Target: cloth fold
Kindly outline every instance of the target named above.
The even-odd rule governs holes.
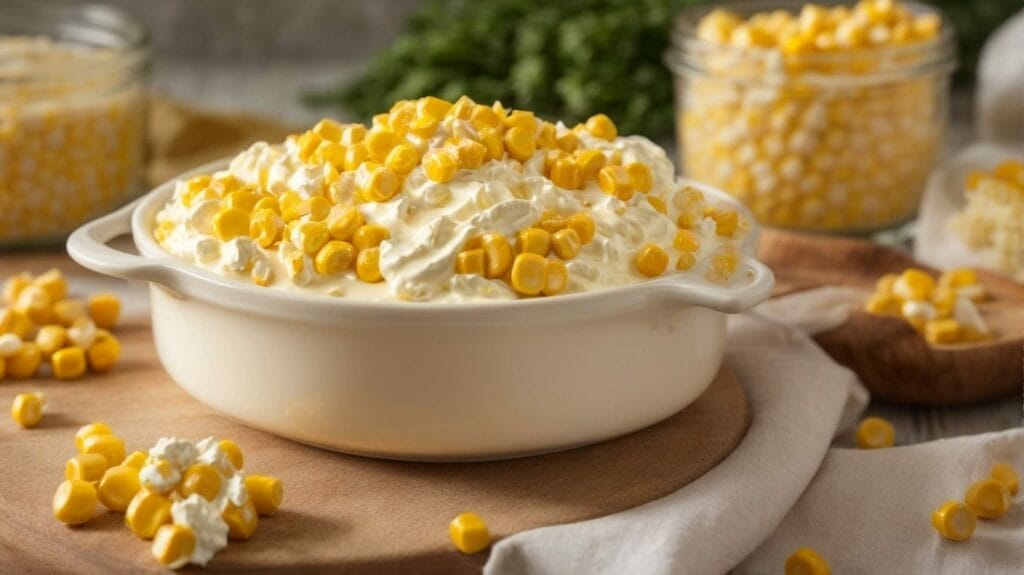
[[[867,403],[867,395],[852,373],[832,362],[806,335],[750,312],[730,319],[726,361],[745,385],[754,415],[749,432],[736,450],[712,471],[674,494],[629,511],[594,520],[527,531],[505,539],[494,547],[484,573],[650,573],[723,573],[752,553],[777,527],[814,476],[835,434],[854,421]]]

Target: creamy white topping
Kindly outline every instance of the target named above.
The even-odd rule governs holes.
[[[193,552],[187,562],[202,566],[207,564],[217,552],[227,546],[227,538],[229,527],[220,515],[221,510],[218,506],[197,494],[192,494],[186,499],[174,502],[171,507],[171,513],[174,524],[188,526],[194,533],[196,544]],[[182,560],[178,565],[168,565],[173,569],[183,566],[187,561]]]
[[[565,293],[604,289],[649,280],[636,269],[635,256],[646,243],[656,243],[671,256],[667,274],[677,274],[696,282],[702,281],[712,255],[722,246],[734,246],[750,223],[742,220],[735,238],[717,235],[713,218],[705,218],[694,230],[700,242],[696,265],[685,271],[676,271],[677,250],[673,248],[679,214],[689,210],[669,159],[662,149],[643,137],[620,137],[608,142],[583,131],[577,133],[584,147],[619,156],[623,165],[640,161],[650,168],[654,185],[648,194],[637,193],[627,202],[603,192],[595,179],[587,180],[582,190],[559,189],[545,174],[545,150],[541,149],[523,163],[508,157],[486,163],[478,169],[462,169],[446,184],[429,180],[421,164],[405,177],[400,192],[388,201],[355,204],[365,222],[386,227],[391,236],[380,245],[379,268],[385,281],[376,284],[359,281],[355,269],[328,276],[316,272],[312,256],[304,256],[301,271],[287,264],[298,243],[297,231],[266,250],[244,237],[222,243],[213,236],[212,219],[222,202],[206,199],[186,210],[182,200],[189,188],[181,181],[172,199],[158,215],[157,223],[174,228],[160,243],[173,254],[215,272],[243,277],[271,287],[303,290],[355,299],[457,302],[491,301],[518,298],[506,281],[456,273],[456,258],[470,239],[488,233],[501,233],[514,243],[518,232],[534,225],[546,210],[566,218],[582,212],[592,217],[596,225],[595,239],[583,246],[576,257],[566,261],[569,277]],[[279,146],[258,142],[232,160],[227,170],[213,177],[231,175],[241,183],[279,194],[290,190],[303,199],[323,195],[336,204],[349,204],[366,177],[363,169],[344,173],[326,186],[324,165],[303,163],[293,139]],[[430,141],[410,136],[407,141],[422,152],[440,146],[452,135],[478,136],[471,123],[448,116]],[[647,200],[654,196],[665,203],[667,214],[659,213]],[[570,131],[564,125],[557,124],[557,135]]]

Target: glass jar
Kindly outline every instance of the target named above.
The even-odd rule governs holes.
[[[726,190],[744,202],[762,223],[782,228],[841,233],[869,233],[895,227],[914,217],[928,176],[943,151],[948,125],[949,85],[956,58],[952,28],[936,9],[906,1],[902,5],[916,15],[935,13],[942,25],[933,39],[898,45],[819,52],[797,52],[758,46],[741,47],[697,38],[697,27],[709,8],[686,11],[677,19],[667,61],[674,74],[678,139],[682,171],[688,176]],[[725,9],[744,20],[756,14],[782,10],[799,15],[802,1],[724,5]]]
[[[0,4],[0,247],[48,244],[59,242],[81,223],[116,208],[140,192],[143,164],[148,47],[143,27],[121,11],[102,6],[13,0]]]

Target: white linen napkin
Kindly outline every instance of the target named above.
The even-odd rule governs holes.
[[[495,545],[484,573],[635,573],[640,574],[723,573],[754,551],[777,527],[814,476],[836,432],[852,423],[866,404],[867,394],[850,371],[835,364],[806,336],[751,312],[730,319],[726,361],[746,388],[754,415],[749,431],[735,451],[706,475],[671,495],[632,510],[584,522],[542,528],[513,535]]]

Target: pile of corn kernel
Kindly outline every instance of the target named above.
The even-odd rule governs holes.
[[[901,274],[886,274],[877,281],[875,293],[866,301],[865,310],[871,313],[901,317],[907,321],[932,344],[950,344],[981,341],[992,338],[992,334],[975,304],[985,299],[986,291],[978,281],[976,273],[968,268],[955,269],[940,274],[938,281],[925,271],[910,267]]]
[[[23,272],[8,278],[3,286],[2,302],[5,306],[0,309],[0,381],[6,376],[18,379],[32,378],[45,366],[49,366],[52,375],[60,379],[72,379],[81,377],[89,370],[96,373],[108,372],[117,363],[121,352],[120,343],[111,332],[119,320],[121,303],[116,295],[109,293],[97,293],[85,300],[69,296],[67,280],[59,270],[52,269],[38,276]]]
[[[73,72],[59,82],[48,76],[35,81],[33,74],[39,67],[66,65],[78,70],[90,70],[94,64],[109,62],[114,55],[107,51],[82,49],[43,38],[0,35],[0,205],[0,244],[51,238],[67,233],[83,222],[120,204],[134,191],[141,174],[144,116],[144,95],[141,83],[125,85],[122,75],[83,74],[80,79]]]
[[[95,422],[80,428],[74,437],[78,454],[68,460],[65,467],[65,481],[59,486],[53,499],[53,513],[57,520],[69,525],[82,525],[94,518],[97,502],[112,512],[125,513],[126,526],[141,539],[152,540],[152,555],[162,565],[176,570],[189,563],[203,565],[230,540],[240,541],[251,538],[259,523],[258,517],[274,514],[283,501],[283,485],[275,477],[245,473],[243,453],[235,442],[225,439],[215,443],[212,437],[194,444],[180,440],[164,439],[149,452],[135,451],[127,455],[124,442],[106,424]],[[171,461],[158,456],[160,445],[169,443],[193,445],[192,458],[176,452],[177,458],[188,461]],[[205,442],[221,456],[218,461],[203,463],[196,461],[194,446]],[[237,484],[239,497],[224,497],[228,484]],[[190,521],[202,521],[203,525],[194,524]]]
[[[962,541],[969,539],[976,530],[977,518],[988,519],[996,519],[1004,515],[1011,507],[1013,498],[1019,492],[1020,480],[1018,472],[1009,464],[1001,462],[995,464],[991,469],[988,477],[972,483],[966,491],[963,502],[955,500],[949,500],[945,502],[933,512],[931,519],[933,526],[940,535],[949,540]]]
[[[946,80],[934,74],[848,87],[840,82],[845,78],[867,78],[887,63],[904,61],[877,53],[885,49],[932,42],[938,37],[942,21],[934,12],[914,16],[903,4],[890,0],[862,0],[852,7],[805,4],[798,15],[783,11],[759,13],[745,20],[721,8],[709,12],[697,26],[697,38],[723,48],[710,54],[707,72],[684,80],[678,132],[685,174],[726,190],[746,203],[763,224],[792,228],[827,230],[870,230],[907,220],[916,211],[918,199],[940,148],[945,119],[941,106]]]
[[[1019,280],[1024,282],[1024,161],[1010,160],[1002,163],[989,172],[971,172],[966,183],[966,204],[963,210],[951,218],[950,227],[971,250],[986,250],[991,266]]]
[[[651,193],[652,167],[642,162],[623,163],[620,152],[588,148],[579,136],[584,133],[609,143],[618,137],[617,127],[601,113],[570,129],[537,118],[532,112],[506,109],[499,103],[483,106],[464,96],[453,103],[434,97],[396,103],[389,112],[374,117],[372,128],[324,119],[313,128],[289,139],[297,148],[299,160],[323,173],[323,188],[302,194],[286,187],[271,190],[264,170],[257,186],[245,186],[228,172],[197,176],[180,183],[173,200],[190,209],[213,202],[212,235],[222,242],[248,237],[261,249],[284,254],[287,276],[298,286],[311,282],[310,278],[352,274],[365,283],[387,281],[380,269],[381,244],[392,237],[387,227],[366,221],[358,206],[370,202],[385,203],[401,196],[406,179],[419,169],[432,183],[449,183],[460,170],[478,170],[491,161],[515,160],[521,172],[523,163],[543,152],[543,175],[556,187],[574,192],[594,183],[600,190],[625,202],[640,194],[655,211],[668,214],[667,199]],[[531,226],[509,237],[499,233],[487,233],[466,241],[455,263],[455,274],[475,274],[507,283],[518,296],[550,296],[562,293],[570,282],[565,262],[574,258],[598,231],[594,219],[585,212],[564,217],[548,210]],[[649,242],[634,253],[634,271],[648,278],[663,275],[673,259],[677,270],[690,270],[697,265],[702,242],[695,231],[709,217],[719,238],[731,239],[750,226],[734,210],[706,205],[701,191],[686,187],[673,200],[673,209],[678,209],[678,232],[672,247]],[[739,250],[727,246],[712,253],[705,276],[709,281],[724,282],[733,277],[742,260]],[[257,285],[266,286],[276,281],[273,268],[258,259],[241,270]],[[153,237],[163,245],[181,225],[158,217]],[[452,126],[457,135],[446,138],[433,137],[441,125]],[[354,194],[340,193],[344,181],[354,182]]]

